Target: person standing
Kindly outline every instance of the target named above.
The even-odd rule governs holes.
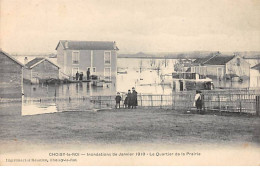
[[[125,99],[124,102],[124,108],[127,108],[128,106],[128,94],[127,94]]]
[[[79,78],[79,74],[77,70],[76,76],[76,80],[77,82]]]
[[[82,81],[83,79],[83,73],[82,71],[79,75],[79,80]]]
[[[128,90],[127,99],[128,97],[127,101],[128,109],[131,107],[132,103],[132,94],[130,90]]]
[[[197,110],[197,111],[201,112],[202,108],[202,97],[200,93],[202,93],[200,91],[196,90],[196,93],[194,101],[194,106],[196,106]]]
[[[121,97],[119,92],[117,92],[117,95],[115,99],[116,101],[116,106],[115,106],[117,110],[117,108],[118,106],[120,110],[120,105]]]
[[[87,80],[90,80],[90,68],[88,68],[87,73]]]
[[[132,108],[136,108],[137,104],[138,106],[137,97],[137,91],[136,93],[134,86],[132,89]]]

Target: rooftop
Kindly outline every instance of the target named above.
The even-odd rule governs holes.
[[[3,51],[0,49],[0,55],[4,55],[8,57],[15,62],[21,66],[24,67],[24,65],[16,59],[7,53]]]
[[[219,56],[216,56],[212,58],[206,62],[204,63],[207,65],[224,65],[234,58],[236,56],[232,55],[234,56],[221,55],[217,55]]]
[[[25,65],[26,67],[30,68],[37,63],[43,60],[45,58],[36,58],[30,61],[26,64]]]
[[[119,50],[115,42],[111,41],[80,41],[64,40],[60,40],[56,48],[56,51],[60,43],[62,44],[63,48],[71,50]]]
[[[52,64],[59,68],[56,64],[45,58],[39,57],[37,58],[36,58],[30,61],[26,64],[25,65],[26,67],[31,68],[35,66],[44,60],[46,60]]]
[[[254,69],[259,70],[260,72],[260,63],[256,65],[250,68]]]

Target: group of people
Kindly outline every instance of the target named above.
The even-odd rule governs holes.
[[[76,81],[82,81],[83,79],[83,72],[79,73],[77,70],[76,77]],[[87,80],[90,80],[90,68],[89,67],[86,73],[87,75]]]
[[[128,109],[132,108],[132,109],[137,107],[138,105],[137,97],[137,93],[134,87],[133,86],[132,91],[130,90],[129,89],[126,97],[124,101],[124,108],[130,108]],[[203,99],[201,93],[201,91],[197,90],[196,93],[194,101],[194,106],[198,109],[196,110],[200,112],[202,111]],[[114,107],[119,108],[120,108],[120,105],[122,98],[120,95],[120,93],[118,92],[116,97],[115,98],[116,102],[116,106]]]
[[[83,72],[79,73],[77,70],[76,77],[76,81],[82,81],[83,79]]]
[[[132,109],[137,107],[138,105],[137,97],[137,93],[134,87],[132,89],[132,93],[131,90],[128,90],[128,92],[124,101],[124,108],[128,108],[128,109],[132,108]],[[116,102],[116,106],[114,107],[119,108],[120,108],[120,103],[122,99],[122,97],[121,97],[119,92],[118,91],[116,98],[115,97]]]

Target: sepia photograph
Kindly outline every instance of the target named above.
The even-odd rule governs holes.
[[[51,0],[0,0],[0,166],[260,166],[260,0]]]

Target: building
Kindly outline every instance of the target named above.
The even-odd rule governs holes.
[[[75,79],[76,72],[83,73],[84,78],[86,78],[86,73],[89,68],[90,70],[90,75],[97,75],[101,79],[107,80],[111,80],[116,77],[117,65],[117,53],[118,49],[115,42],[101,41],[80,41],[60,40],[56,48],[57,52],[57,62],[61,69],[61,77],[64,78],[68,77],[71,79]]]
[[[249,78],[250,76],[250,64],[247,62],[241,57],[236,55],[229,56],[227,55],[215,54],[207,57],[203,58],[196,59],[193,63],[191,68],[191,72],[193,72],[210,77],[211,78],[221,78],[219,79],[225,78],[229,78],[238,77],[244,79]]]
[[[250,87],[258,87],[259,89],[260,85],[260,63],[256,65],[252,67],[251,66],[250,73]]]
[[[24,74],[23,78],[26,80],[27,80],[32,83],[36,83],[45,82],[48,80],[57,79],[59,79],[59,66],[58,66],[49,60],[45,58],[36,58],[26,63],[28,64],[25,64]]]
[[[8,54],[3,51],[0,50],[0,96],[2,98],[19,98],[22,96],[23,84],[23,77],[22,79],[23,73],[23,69],[24,65]]]

